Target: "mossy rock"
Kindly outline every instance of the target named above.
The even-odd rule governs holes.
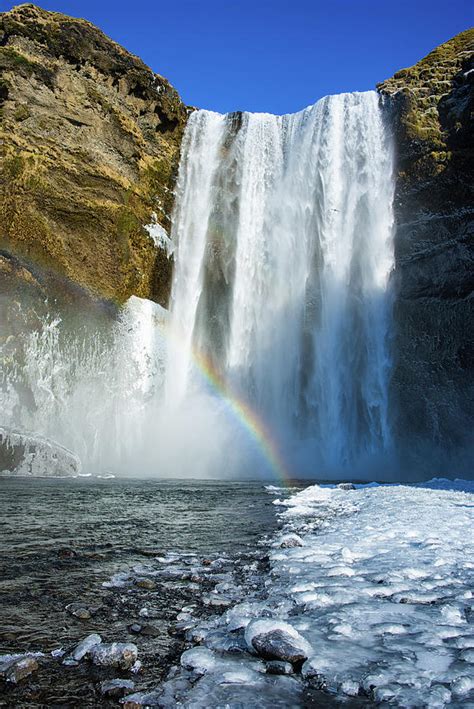
[[[171,282],[171,262],[155,245],[145,229],[154,211],[165,230],[169,228],[181,141],[188,113],[174,87],[88,22],[26,4],[0,15],[0,138],[2,145],[0,168],[0,247],[19,257],[26,258],[88,290],[91,295],[121,303],[133,295],[154,299],[166,306]]]

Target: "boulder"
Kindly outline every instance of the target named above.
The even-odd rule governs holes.
[[[10,428],[0,427],[0,476],[62,477],[77,475],[81,470],[81,464],[79,458],[72,452],[60,444],[48,438],[35,434],[15,430]]]
[[[289,624],[283,621],[267,620],[252,620],[245,630],[245,640],[250,651],[265,659],[282,661],[297,665],[302,663],[308,658],[312,651],[311,645]]]

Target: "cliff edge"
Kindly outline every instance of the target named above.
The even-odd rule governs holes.
[[[27,269],[29,263],[81,286],[92,295],[122,303],[133,294],[167,304],[171,279],[171,263],[158,240],[151,237],[144,226],[152,222],[169,229],[173,187],[187,111],[175,89],[162,77],[155,74],[140,60],[111,40],[91,23],[24,4],[0,15],[0,258],[3,271],[11,268],[11,258],[20,258]]]
[[[473,309],[474,269],[474,30],[467,30],[440,46],[414,66],[400,71],[377,87],[389,104],[395,138],[397,167],[395,199],[395,333],[394,338],[395,367],[393,381],[396,411],[402,412],[397,431],[416,448],[416,441],[425,440],[439,445],[440,449],[465,450],[473,445],[469,423],[474,420],[474,364]]]

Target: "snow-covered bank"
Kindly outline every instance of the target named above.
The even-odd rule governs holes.
[[[285,500],[274,500],[282,509],[283,530],[273,540],[270,556],[271,570],[262,585],[249,586],[220,617],[200,624],[188,617],[188,640],[203,645],[184,654],[180,670],[175,670],[154,697],[161,706],[175,706],[177,702],[198,707],[230,706],[298,706],[305,686],[319,687],[345,698],[357,695],[402,706],[460,706],[473,697],[474,629],[472,582],[474,565],[472,530],[474,511],[473,496],[466,492],[403,486],[365,486],[352,491],[312,486]],[[228,602],[233,595],[228,584],[222,584]],[[299,649],[295,655],[292,639]]]

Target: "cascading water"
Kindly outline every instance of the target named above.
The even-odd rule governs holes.
[[[392,146],[384,126],[378,95],[373,92],[330,96],[295,115],[192,113],[187,127],[178,182],[173,234],[176,256],[171,315],[173,334],[167,381],[168,403],[184,402],[201,387],[194,361],[201,356],[210,361],[226,393],[248,403],[276,434],[297,473],[320,473],[360,467],[390,451],[391,441],[388,406],[390,299],[388,280],[393,264],[392,227]]]
[[[391,445],[388,404],[390,304],[388,280],[392,265],[392,151],[376,93],[330,96],[296,115],[238,114],[223,115],[198,110],[190,116],[183,143],[172,235],[175,263],[171,313],[148,301],[132,298],[116,319],[97,326],[82,313],[81,326],[42,304],[40,311],[7,298],[0,301],[0,319],[6,323],[0,344],[0,426],[46,436],[69,448],[81,458],[84,471],[175,477],[258,477],[266,474],[328,477],[344,472],[374,474],[367,467],[370,461],[387,460]],[[21,325],[23,316],[34,325]]]

